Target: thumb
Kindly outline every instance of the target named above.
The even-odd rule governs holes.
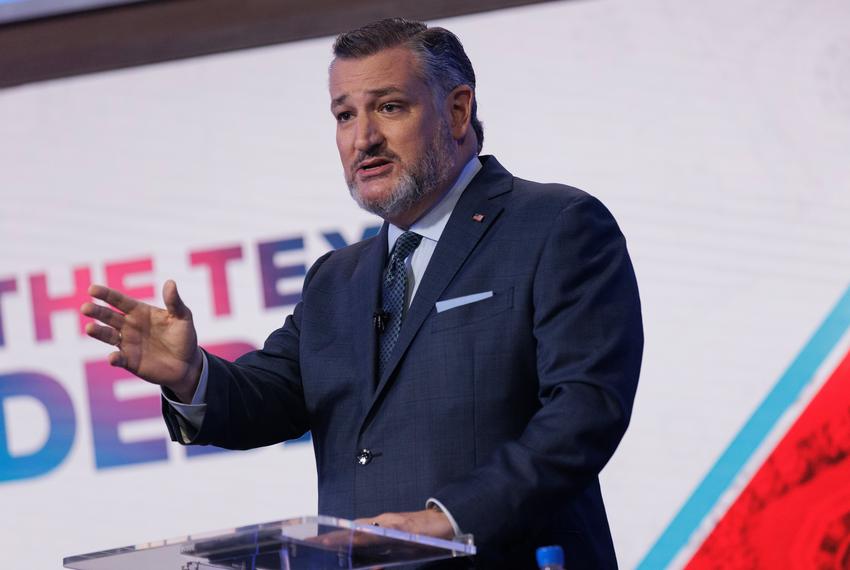
[[[184,319],[192,317],[189,308],[183,302],[178,292],[176,282],[170,279],[164,283],[162,292],[164,304],[169,313],[178,318]]]

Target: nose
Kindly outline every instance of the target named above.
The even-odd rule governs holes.
[[[365,152],[382,144],[384,139],[382,134],[376,122],[367,114],[360,114],[356,119],[355,150]]]

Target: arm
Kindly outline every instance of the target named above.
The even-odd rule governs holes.
[[[450,511],[463,531],[474,533],[477,543],[493,543],[514,533],[540,513],[577,495],[596,477],[614,451],[628,424],[639,371],[643,340],[638,293],[625,242],[611,214],[595,199],[585,195],[569,204],[555,219],[547,240],[542,248],[534,276],[532,300],[534,306],[533,333],[537,343],[537,377],[540,406],[518,439],[505,443],[467,476],[440,489],[433,495]]]
[[[108,356],[110,364],[124,368],[144,380],[158,385],[181,403],[204,404],[203,417],[194,419],[201,426],[190,443],[213,443],[224,447],[243,448],[265,445],[300,435],[308,429],[300,383],[299,354],[300,302],[282,327],[270,335],[262,350],[250,353],[232,363],[203,352],[198,345],[191,312],[180,298],[174,281],[168,279],[163,287],[164,309],[152,306],[100,285],[93,285],[88,292],[110,306],[87,302],[81,308],[82,313],[102,323],[89,323],[85,329],[88,335],[117,349]],[[163,399],[163,413],[172,438],[176,441],[184,441],[176,411]],[[209,373],[204,402],[194,400],[205,362]],[[330,255],[330,251],[314,264],[305,279],[304,288],[322,264]],[[194,421],[189,421],[187,426],[195,429]]]
[[[309,419],[305,404],[300,369],[300,331],[303,302],[299,302],[282,327],[274,331],[266,340],[262,349],[247,353],[232,363],[204,351],[207,368],[205,391],[201,421],[192,422],[194,430],[187,430],[191,444],[211,444],[230,449],[245,449],[269,445],[301,436],[309,429]],[[173,440],[184,442],[181,422],[186,417],[163,398],[163,415]],[[305,278],[304,291],[308,288],[313,277],[332,252],[329,252],[316,261]]]
[[[262,349],[246,354],[232,363],[206,352],[208,371],[204,417],[190,444],[211,444],[230,449],[246,449],[268,445],[298,437],[310,428],[304,404],[299,362],[299,330],[301,307],[300,303],[280,328],[267,338]],[[163,401],[163,412],[173,440],[180,441],[176,436],[180,433],[176,415],[170,409],[170,405]]]

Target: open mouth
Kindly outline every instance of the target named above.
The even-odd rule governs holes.
[[[392,162],[390,160],[383,158],[374,158],[363,161],[359,164],[357,170],[362,176],[369,176],[386,173],[392,166]]]

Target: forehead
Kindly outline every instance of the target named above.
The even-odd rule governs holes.
[[[329,88],[332,101],[347,96],[357,96],[388,87],[394,87],[407,91],[424,88],[425,84],[419,74],[419,63],[415,55],[408,48],[396,47],[383,50],[372,55],[360,58],[337,58],[331,64],[329,76]]]

